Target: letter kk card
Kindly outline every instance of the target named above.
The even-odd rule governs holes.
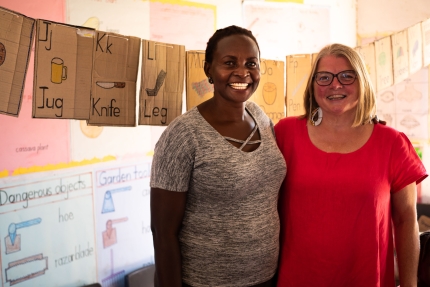
[[[88,125],[107,126],[136,126],[136,89],[140,48],[140,38],[101,31],[97,31],[95,40],[94,51],[94,56],[91,100],[89,121],[87,121]]]

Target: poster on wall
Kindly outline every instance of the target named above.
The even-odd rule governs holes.
[[[409,63],[408,48],[408,44],[407,31],[405,30],[391,35],[392,50],[393,62],[393,68],[394,84],[398,83],[406,79],[409,75]]]
[[[141,267],[154,263],[154,257],[152,239],[152,233],[150,227],[150,190],[149,183],[151,163],[148,159],[140,162],[109,166],[96,170],[94,174],[95,210],[97,224],[96,228],[97,240],[97,256],[99,280],[102,286],[119,287],[124,286],[125,275]]]
[[[281,3],[257,1],[248,1],[243,3],[243,19],[244,27],[251,30],[259,43],[263,58],[278,59],[283,60],[286,55],[313,53],[317,52],[324,46],[330,42],[330,11],[328,7],[291,3]]]
[[[377,93],[377,105],[378,109],[377,113],[388,125],[393,127],[400,131],[404,132],[411,140],[427,140],[429,136],[428,133],[428,123],[429,103],[428,94],[429,90],[428,83],[428,69],[424,68],[413,74],[403,81],[395,85],[389,87]]]
[[[376,71],[376,90],[379,91],[393,85],[394,80],[393,77],[393,65],[391,43],[391,39],[389,36],[376,41],[375,42],[375,49]]]
[[[51,286],[82,285],[97,282],[96,248],[94,223],[93,198],[93,180],[91,172],[59,172],[55,174],[51,172],[30,176],[19,176],[7,182],[1,182],[0,195],[0,237],[3,242],[0,246],[1,262],[2,286],[20,286],[24,287],[45,286],[48,281]]]
[[[0,114],[0,134],[4,135],[0,143],[0,173],[7,175],[11,175],[20,172],[21,169],[28,169],[36,166],[43,167],[49,164],[53,165],[63,163],[68,163],[70,158],[69,125],[69,121],[65,120],[39,119],[32,119],[32,100],[34,61],[34,51],[31,51],[23,93],[20,113],[18,117],[13,117]],[[64,4],[62,1],[50,0],[38,2],[36,6],[33,2],[23,1],[18,1],[0,0],[0,6],[13,10],[32,18],[47,19],[58,22],[64,22]]]

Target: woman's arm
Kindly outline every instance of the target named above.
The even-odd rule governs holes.
[[[178,236],[180,231],[185,210],[186,200],[186,192],[176,192],[155,188],[151,188],[150,202],[151,212],[151,227],[153,235],[153,241],[155,253],[155,286],[160,287],[182,287],[181,255]]]
[[[419,255],[419,238],[417,218],[416,207],[416,201],[417,195],[415,182],[397,192],[391,195],[392,212],[392,216],[394,228],[396,249],[398,261],[400,285],[402,287],[417,287],[417,274]]]

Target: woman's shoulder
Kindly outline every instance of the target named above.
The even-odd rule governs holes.
[[[298,125],[305,125],[307,120],[300,116],[290,116],[282,119],[275,125],[275,130],[281,128],[292,127]]]

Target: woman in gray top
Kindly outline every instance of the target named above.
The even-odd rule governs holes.
[[[250,31],[236,26],[231,26],[216,31],[207,44],[204,69],[210,83],[214,85],[214,96],[210,99],[175,119],[166,129],[156,145],[151,174],[151,219],[156,265],[155,284],[160,287],[191,286],[195,287],[212,286],[274,286],[279,247],[279,219],[277,209],[278,192],[286,173],[285,161],[276,144],[271,121],[256,104],[247,101],[256,90],[260,80],[260,51],[256,40]]]

